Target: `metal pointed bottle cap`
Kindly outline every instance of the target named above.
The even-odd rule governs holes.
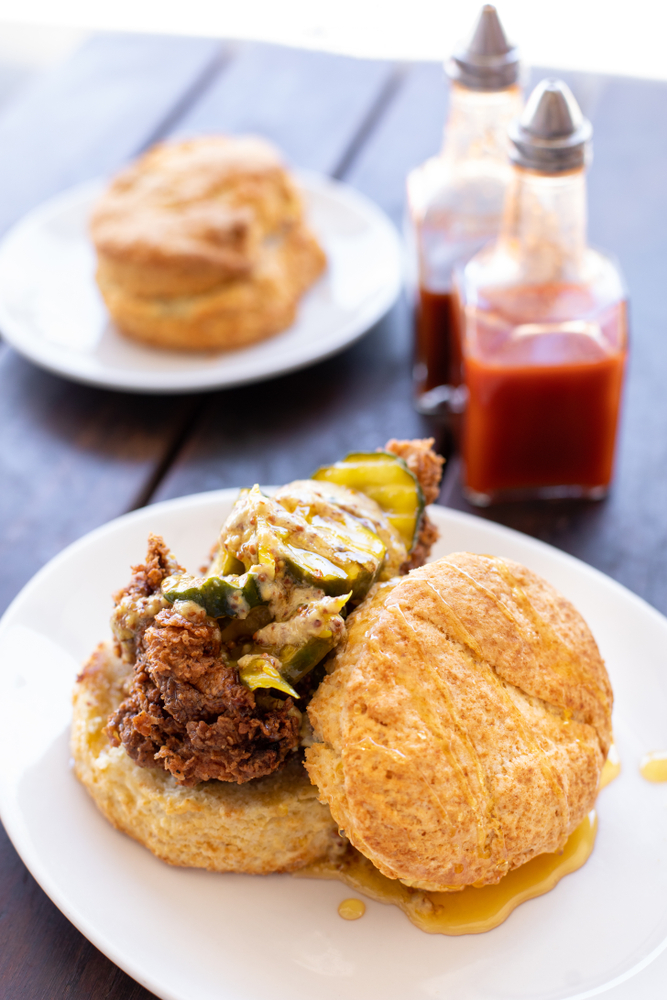
[[[469,89],[489,91],[506,89],[519,81],[520,65],[518,49],[508,43],[495,7],[487,3],[481,10],[475,29],[467,46],[454,54],[445,67],[450,78]]]
[[[589,121],[585,119],[570,89],[562,80],[544,79],[533,91],[520,118],[510,126],[509,135],[511,142],[510,155],[513,162],[517,165],[549,174],[555,174],[576,169],[585,165],[589,156],[592,127]]]

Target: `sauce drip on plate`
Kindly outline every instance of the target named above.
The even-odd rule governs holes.
[[[646,754],[642,759],[640,765],[640,772],[645,779],[654,783],[667,782],[667,751],[662,751],[654,751]]]
[[[397,905],[417,927],[429,933],[456,935],[485,932],[501,924],[519,904],[549,891],[566,875],[580,868],[592,853],[597,830],[597,816],[592,810],[570,837],[561,854],[543,854],[507,874],[497,884],[478,888],[470,886],[458,892],[432,892],[410,888],[384,876],[359,852],[350,847],[343,859],[335,862],[326,861],[313,864],[295,873],[297,877],[336,879],[377,901]]]
[[[361,900],[353,898],[349,898],[342,901],[338,908],[338,912],[341,917],[346,920],[354,920],[358,919],[364,915],[366,909],[365,905]]]

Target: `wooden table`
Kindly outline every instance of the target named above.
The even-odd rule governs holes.
[[[356,346],[305,371],[272,380],[248,402],[248,388],[191,396],[159,397],[120,394],[71,384],[33,367],[5,346],[0,346],[0,611],[45,561],[89,530],[126,511],[166,498],[232,485],[287,482],[357,447],[373,449],[390,436],[408,437],[434,433],[441,447],[448,447],[443,429],[429,426],[412,408],[410,376],[411,324],[403,301]],[[37,203],[70,185],[112,171],[158,139],[214,131],[252,131],[274,140],[294,164],[339,177],[374,199],[400,226],[405,173],[438,148],[447,102],[439,65],[410,66],[357,60],[262,45],[161,37],[108,36],[93,38],[65,64],[25,88],[0,106],[0,233]],[[595,163],[590,176],[590,228],[592,241],[618,255],[631,289],[633,344],[614,492],[606,502],[519,504],[488,509],[482,515],[542,538],[597,566],[667,613],[667,167],[667,85],[570,73],[565,75],[595,127]],[[69,924],[33,880],[0,830],[0,994],[4,999],[135,1000],[151,995],[108,961]],[[441,501],[463,510],[455,456],[448,464]]]

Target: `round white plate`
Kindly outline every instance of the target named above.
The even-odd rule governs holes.
[[[11,230],[0,247],[0,331],[14,348],[35,363],[67,378],[108,388],[137,392],[184,392],[201,391],[263,380],[313,363],[342,350],[370,329],[392,306],[401,288],[401,254],[398,234],[388,218],[372,202],[345,185],[314,174],[299,173],[308,219],[328,255],[328,269],[301,301],[298,318],[290,329],[250,347],[233,351],[189,354],[144,347],[122,336],[109,317],[94,280],[95,256],[87,231],[90,208],[105,185],[100,181],[84,184],[59,195],[32,211]]]
[[[600,794],[600,829],[594,853],[583,869],[565,878],[552,892],[520,906],[503,925],[484,935],[450,938],[422,933],[396,908],[368,901],[365,918],[349,924],[337,915],[337,905],[351,893],[343,884],[279,876],[255,877],[170,868],[104,821],[69,767],[70,690],[79,665],[107,633],[112,591],[127,582],[130,564],[142,560],[148,530],[160,532],[190,569],[201,565],[237,493],[227,490],[169,501],[129,514],[91,533],[56,557],[21,592],[0,623],[0,811],[8,832],[30,871],[62,911],[96,946],[141,983],[166,1000],[292,1000],[297,997],[337,1000],[440,998],[451,1000],[553,1000],[589,997],[609,991],[614,1000],[652,1000],[665,994],[667,925],[667,786],[648,785],[637,772],[642,753],[667,746],[667,621],[648,605],[600,573],[555,549],[487,521],[441,508],[432,508],[441,536],[434,556],[461,549],[515,558],[547,578],[580,608],[592,628],[608,664],[616,695],[615,734],[623,766],[622,776]]]

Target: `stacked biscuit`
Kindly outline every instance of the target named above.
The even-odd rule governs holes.
[[[275,334],[293,323],[300,298],[325,268],[326,256],[305,223],[300,197],[275,148],[260,138],[216,136],[157,146],[115,178],[94,209],[90,232],[98,254],[97,282],[113,320],[126,335],[155,346],[187,350],[215,350],[239,347]]]

